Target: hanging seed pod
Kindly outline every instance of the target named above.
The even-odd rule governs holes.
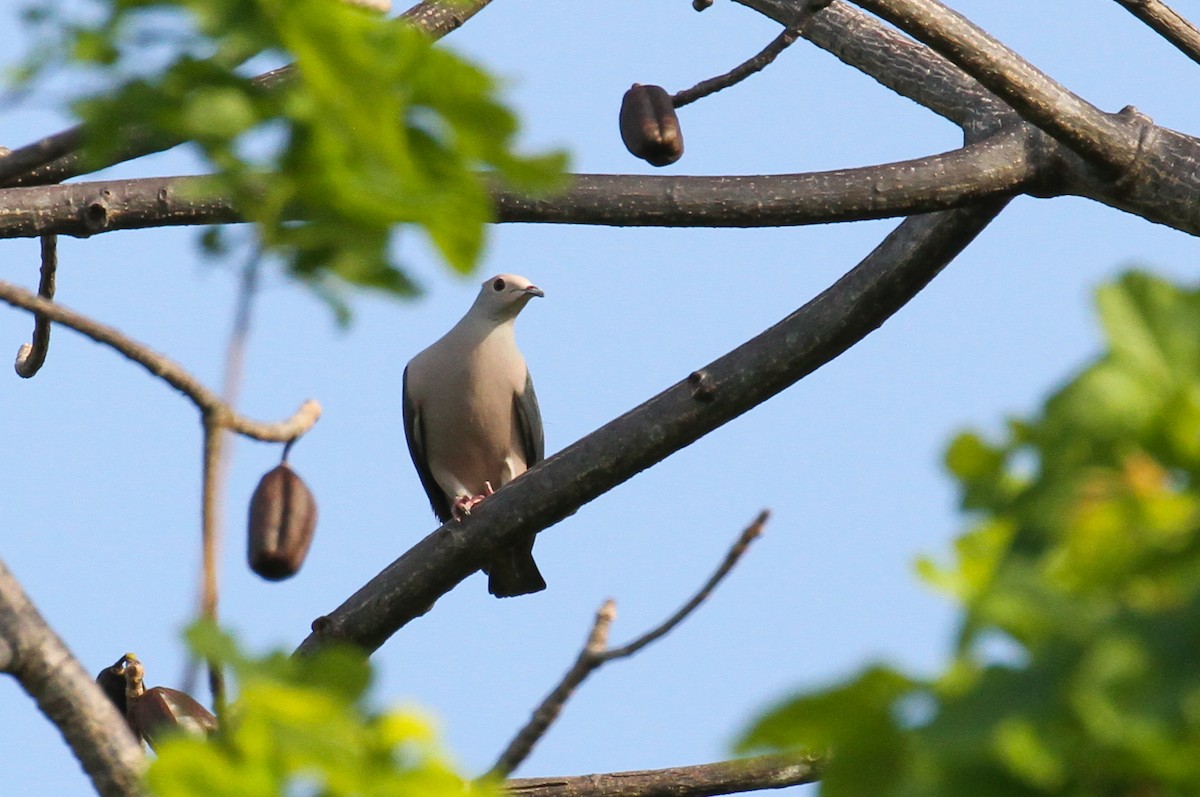
[[[156,750],[159,742],[167,735],[180,732],[196,735],[207,735],[217,730],[217,721],[213,714],[184,692],[166,687],[144,688],[144,669],[137,657],[128,653],[124,658],[125,698],[127,709],[127,719],[134,732]]]
[[[635,84],[624,94],[620,114],[620,128],[622,139],[629,152],[655,166],[663,166],[676,162],[682,156],[684,147],[681,129],[670,95],[660,86]]]
[[[300,477],[284,462],[264,475],[252,496],[249,513],[248,561],[251,569],[266,580],[281,580],[293,576],[300,569],[313,539],[317,518],[317,505],[311,492]]]

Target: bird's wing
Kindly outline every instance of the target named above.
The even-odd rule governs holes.
[[[425,437],[423,421],[418,408],[408,388],[408,367],[403,372],[402,406],[404,429],[410,456],[435,514],[441,522],[446,522],[451,516],[451,509],[449,500],[436,481],[429,466],[424,441]]]
[[[531,467],[544,459],[544,434],[541,413],[531,377],[527,372],[524,392],[519,394],[514,393],[513,404],[514,415],[519,432],[526,466]]]

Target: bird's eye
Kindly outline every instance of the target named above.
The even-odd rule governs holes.
[[[503,290],[505,287],[505,282],[503,278],[498,278],[493,281],[492,286],[494,290],[498,292]]]

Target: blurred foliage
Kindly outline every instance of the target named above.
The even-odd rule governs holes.
[[[1200,290],[1180,288],[1143,273],[1130,273],[1097,292],[1107,351],[1048,399],[1036,417],[1009,422],[1004,438],[994,442],[975,432],[961,433],[948,447],[945,464],[958,483],[970,526],[958,540],[950,564],[919,563],[923,576],[962,604],[963,618],[954,659],[939,677],[921,680],[880,665],[837,685],[791,697],[756,720],[739,741],[742,750],[804,748],[832,753],[822,792],[831,795],[1200,795],[1200,431]]]
[[[196,654],[223,662],[236,680],[239,696],[220,717],[220,730],[208,740],[180,734],[162,743],[146,777],[151,790],[158,797],[280,797],[305,793],[325,797],[371,797],[375,795],[418,795],[422,797],[498,797],[499,791],[488,785],[465,780],[441,757],[430,722],[412,711],[371,712],[364,698],[370,681],[370,666],[361,654],[349,649],[330,649],[308,657],[292,657],[280,652],[258,658],[246,656],[232,639],[208,625],[198,624],[187,633]]]
[[[423,230],[447,263],[457,271],[469,272],[480,255],[486,223],[493,219],[488,180],[529,192],[551,189],[561,182],[565,159],[561,152],[527,158],[515,152],[516,118],[497,98],[497,84],[486,72],[433,42],[402,19],[389,18],[341,0],[92,0],[90,15],[73,5],[38,4],[25,15],[43,31],[42,42],[17,74],[26,84],[57,70],[78,73],[78,82],[97,87],[74,104],[86,130],[85,157],[97,165],[109,162],[135,140],[191,141],[216,172],[210,188],[234,197],[240,210],[256,224],[261,248],[284,258],[291,273],[326,293],[340,281],[399,294],[412,294],[416,287],[387,251],[396,224],[411,224]],[[254,80],[255,70],[292,63],[288,76]],[[211,233],[206,248],[221,249]]]

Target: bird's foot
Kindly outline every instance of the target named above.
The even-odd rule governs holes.
[[[473,507],[493,493],[489,484],[485,482],[488,492],[484,494],[472,496],[460,496],[456,497],[451,507],[451,516],[457,521],[461,522],[464,518],[469,516]]]

